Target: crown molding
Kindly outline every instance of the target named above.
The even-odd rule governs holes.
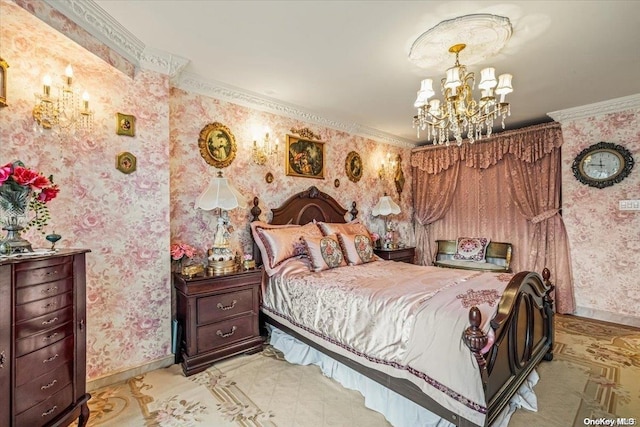
[[[188,64],[189,60],[185,58],[147,46],[108,14],[92,0],[44,0],[48,5],[64,15],[98,40],[138,68],[154,71],[172,77],[176,75]]]
[[[599,116],[634,109],[640,109],[640,93],[628,96],[601,102],[586,105],[547,113],[551,118],[558,122],[563,123],[570,121],[591,117]]]
[[[391,145],[409,148],[415,147],[416,143],[379,130],[352,122],[345,122],[340,120],[327,118],[298,106],[291,104],[210,79],[205,79],[198,75],[190,73],[182,73],[172,80],[172,85],[183,90],[226,101],[250,108],[296,119],[308,123],[312,123],[368,138]]]

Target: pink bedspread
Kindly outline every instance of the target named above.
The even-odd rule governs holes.
[[[463,331],[469,326],[468,317],[469,308],[474,305],[481,309],[484,330],[489,331],[489,321],[494,315],[503,291],[513,276],[509,274],[448,269],[389,261],[378,261],[362,265],[343,267],[311,273],[305,261],[295,259],[290,261],[266,283],[262,309],[284,324],[330,350],[351,358],[365,365],[393,376],[410,380],[441,405],[477,424],[483,425],[486,413],[486,404],[477,362],[461,339]]]

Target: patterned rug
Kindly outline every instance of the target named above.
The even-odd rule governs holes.
[[[185,378],[179,365],[154,371],[117,384],[93,391],[89,404],[91,412],[89,426],[147,427],[254,426],[302,427],[309,426],[390,426],[383,416],[366,408],[362,396],[323,376],[318,367],[290,365],[271,347],[267,346],[261,353],[237,357],[220,362],[203,372]],[[604,419],[631,418],[636,425],[640,420],[640,330],[569,316],[557,316],[555,357],[552,362],[542,362],[538,369],[540,380],[535,389],[538,399],[538,413],[518,410],[512,417],[509,427],[542,426],[585,426],[584,419]]]

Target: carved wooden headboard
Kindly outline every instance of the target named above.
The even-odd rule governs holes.
[[[305,190],[294,195],[287,199],[280,207],[271,209],[273,216],[270,223],[279,225],[288,224],[292,224],[303,225],[314,220],[318,221],[336,223],[346,223],[345,214],[349,213],[352,220],[356,218],[358,213],[355,200],[351,205],[351,210],[345,209],[331,196],[319,190],[314,185]],[[251,221],[258,221],[262,210],[258,207],[259,199],[254,197],[251,211],[252,217]],[[253,248],[254,258],[259,266],[261,263],[261,258],[259,250],[254,242]]]

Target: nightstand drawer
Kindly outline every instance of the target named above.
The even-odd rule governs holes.
[[[197,303],[197,324],[202,325],[223,320],[229,317],[252,311],[253,305],[253,289],[240,290],[240,291],[217,294],[209,297],[199,297]]]
[[[198,353],[207,351],[249,338],[253,337],[258,335],[256,316],[252,315],[248,315],[198,328],[197,333]]]

